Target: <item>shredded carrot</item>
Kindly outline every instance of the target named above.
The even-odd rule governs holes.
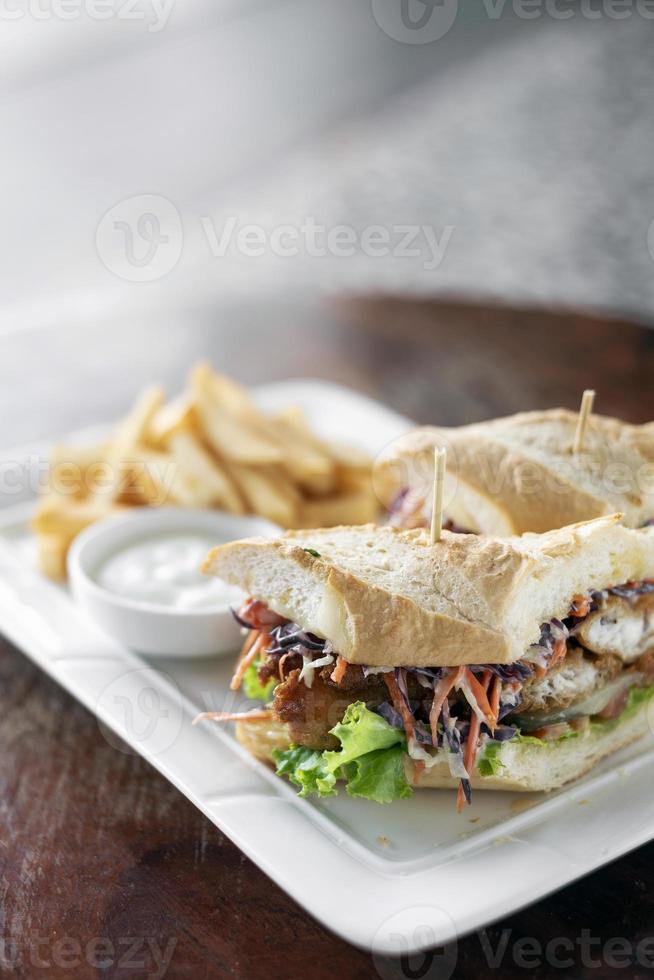
[[[270,645],[271,639],[268,633],[259,632],[251,643],[249,643],[250,637],[247,638],[243,648],[243,652],[241,657],[238,662],[235,672],[230,683],[230,690],[239,690],[243,677],[248,668],[256,659],[259,654]]]
[[[465,672],[465,667],[461,666],[455,671],[451,671],[442,678],[440,680],[436,686],[429,717],[433,745],[437,745],[437,726],[441,711],[445,700],[453,688],[459,684],[463,677]]]
[[[565,657],[567,650],[567,642],[564,637],[556,642],[553,653],[549,662],[547,670],[552,669],[552,667]]]
[[[466,667],[465,674],[465,679],[480,709],[484,715],[487,723],[492,731],[495,726],[495,718],[488,700],[487,691],[491,672],[487,670],[482,674],[482,683],[479,682],[476,677],[470,669]],[[485,684],[483,681],[485,677]]]
[[[583,618],[589,614],[591,606],[591,598],[577,593],[573,598],[571,606],[570,615],[575,618]]]
[[[401,715],[405,730],[407,739],[413,738],[415,733],[413,716],[400,690],[395,677],[394,672],[387,672],[382,675],[389,691],[394,706],[396,710]]]
[[[426,766],[425,762],[421,760],[413,760],[413,774],[412,779],[413,785],[418,785],[420,779],[424,773]]]
[[[480,732],[481,722],[476,713],[472,712],[468,737],[466,744],[464,756],[464,765],[469,777],[471,778],[478,746],[478,741]],[[465,805],[466,801],[462,783],[460,781],[457,797],[456,812],[460,812]],[[483,673],[480,687],[483,691],[485,700],[487,701],[486,693],[490,680],[491,672],[488,670]]]
[[[253,629],[248,632],[248,633],[242,646],[239,656],[238,662],[245,657],[253,645],[260,635],[260,631]]]
[[[270,720],[273,716],[273,712],[269,709],[255,709],[248,712],[204,712],[197,715],[194,719],[192,723],[194,725],[203,720],[209,720],[219,722],[223,722],[243,720],[254,721],[263,721]]]
[[[335,683],[340,685],[347,669],[348,663],[342,655],[338,655],[336,664],[329,678]]]

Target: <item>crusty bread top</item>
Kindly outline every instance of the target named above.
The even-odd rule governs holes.
[[[436,445],[448,448],[448,479],[446,489],[446,515],[471,530],[492,534],[519,534],[529,531],[541,532],[620,511],[627,526],[639,527],[654,516],[654,424],[634,426],[613,418],[591,415],[586,429],[582,453],[576,456],[571,452],[579,413],[558,409],[530,412],[456,428],[422,427],[392,443],[376,463],[374,478],[379,496],[388,503],[400,488],[411,485],[429,499],[433,480],[433,452]]]
[[[351,662],[378,666],[507,663],[522,657],[528,646],[538,640],[542,622],[567,615],[573,595],[654,575],[654,528],[635,530],[620,525],[619,514],[540,535],[532,534],[504,539],[444,532],[441,541],[433,546],[424,530],[403,531],[370,525],[290,532],[278,539],[253,538],[217,546],[208,556],[202,570],[231,582],[305,628],[331,641],[335,650]]]

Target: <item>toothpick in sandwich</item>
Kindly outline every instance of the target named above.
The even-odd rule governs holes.
[[[443,495],[444,479],[446,467],[446,448],[436,448],[434,452],[435,469],[433,491],[433,502],[431,528],[431,543],[434,544],[441,540],[443,509]]]
[[[595,390],[586,389],[583,393],[573,447],[574,456],[580,454],[582,450],[584,437],[589,418],[592,411],[595,397]]]

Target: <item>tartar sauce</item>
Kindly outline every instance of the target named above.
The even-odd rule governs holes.
[[[191,532],[146,537],[117,551],[102,563],[96,574],[97,583],[112,593],[140,602],[182,610],[221,608],[239,602],[242,597],[241,591],[212,576],[206,576],[200,572],[200,566],[210,549],[217,543],[215,539]]]

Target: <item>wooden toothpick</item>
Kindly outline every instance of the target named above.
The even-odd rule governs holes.
[[[582,451],[584,436],[589,417],[592,411],[595,397],[595,390],[586,389],[583,393],[574,442],[573,447],[573,452],[576,456]]]
[[[443,495],[444,479],[446,468],[446,448],[435,448],[435,469],[433,491],[433,499],[431,529],[431,543],[434,544],[441,540],[443,508]]]

